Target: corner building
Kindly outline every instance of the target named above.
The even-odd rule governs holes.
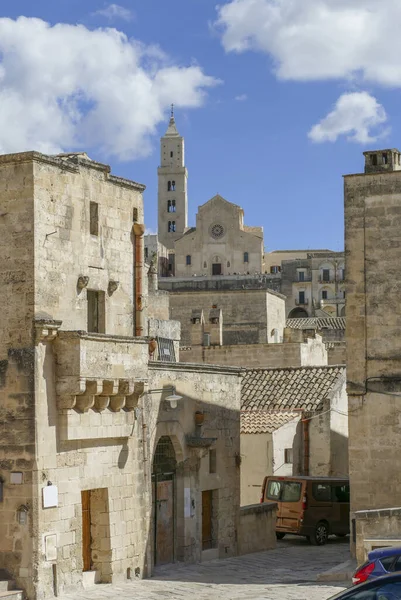
[[[397,538],[401,533],[401,520],[398,512],[392,522],[391,508],[400,506],[401,482],[399,467],[399,452],[401,440],[401,306],[399,293],[401,281],[400,267],[401,251],[400,231],[401,223],[401,156],[397,148],[377,151],[365,152],[365,173],[346,175],[344,192],[345,202],[345,243],[347,310],[346,336],[347,348],[347,390],[349,398],[349,461],[351,492],[352,548],[359,562],[363,562],[372,540],[378,539],[383,547],[386,537]]]
[[[168,297],[146,276],[143,259],[143,185],[111,175],[109,166],[90,160],[85,153],[50,156],[29,152],[0,157],[0,395],[0,581],[5,571],[30,600],[43,600],[101,582],[116,583],[151,575],[154,563],[181,561],[191,562],[236,554],[239,517],[239,430],[240,390],[239,369],[179,364],[179,323],[169,321]],[[180,399],[176,408],[168,403],[173,384]],[[202,528],[204,506],[210,511],[207,527]],[[159,519],[159,507],[167,510],[166,519]]]

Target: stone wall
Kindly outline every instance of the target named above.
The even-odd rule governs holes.
[[[34,241],[33,168],[31,160],[21,161],[17,164],[2,161],[0,156],[0,298],[1,308],[0,331],[0,426],[2,433],[0,437],[0,477],[3,483],[3,500],[0,506],[0,569],[6,568],[28,589],[32,589],[30,569],[33,551],[32,528],[33,518],[37,511],[35,492],[32,483],[32,472],[35,462],[35,433],[36,413],[34,401],[34,357],[32,320],[34,312]],[[27,506],[27,525],[20,524],[16,518],[19,506]]]
[[[355,512],[356,552],[357,564],[361,566],[367,559],[367,555],[372,549],[390,546],[399,546],[401,541],[401,508],[393,508],[359,511]]]
[[[205,322],[205,332],[208,332],[210,311],[215,307],[222,310],[223,318],[223,344],[228,345],[265,343],[274,337],[273,329],[278,329],[279,340],[282,336],[285,325],[285,314],[280,308],[280,303],[284,306],[284,299],[265,290],[236,290],[232,291],[200,292],[176,292],[170,293],[170,318],[181,321],[182,341],[182,346],[189,346],[193,343],[191,337],[192,325],[191,318],[194,310],[199,312],[203,310]],[[272,312],[268,313],[269,302],[271,302]],[[274,296],[271,300],[270,295]]]
[[[149,374],[149,389],[162,389],[174,385],[178,395],[182,396],[176,409],[170,409],[164,398],[170,392],[150,394],[147,399],[148,421],[150,436],[150,452],[152,456],[157,443],[161,436],[168,435],[173,441],[178,462],[177,481],[177,560],[192,562],[207,558],[232,556],[238,553],[237,543],[240,496],[240,380],[238,369],[180,364],[166,366],[161,363],[150,363]],[[214,492],[214,509],[216,513],[216,525],[214,554],[208,551],[204,556],[202,552],[202,493],[206,489]],[[195,425],[195,411],[204,413],[204,423],[199,430]],[[211,473],[209,450],[216,450],[216,471]],[[215,439],[211,446],[206,445],[198,438]],[[184,503],[187,493],[187,509]]]
[[[401,338],[399,334],[399,325],[401,317],[401,306],[399,299],[400,273],[399,266],[401,255],[399,236],[401,220],[401,172],[394,171],[349,176],[345,177],[345,235],[347,290],[347,320],[346,327],[347,349],[347,371],[349,402],[351,507],[351,517],[359,510],[379,509],[398,506],[401,493],[401,480],[398,466],[401,425],[399,417],[400,395],[400,368]]]
[[[240,507],[239,532],[238,538],[239,542],[239,554],[245,554],[264,551],[272,549],[276,547],[276,532],[275,534],[277,505],[276,503],[264,503]]]
[[[349,472],[348,461],[348,438],[349,434],[348,413],[348,402],[344,376],[338,383],[329,397],[324,403],[320,415],[314,415],[309,422],[309,436],[310,440],[309,461],[309,469],[310,475],[323,476],[334,476],[347,477]]]
[[[346,364],[346,342],[339,342],[337,343],[330,343],[326,344],[328,356],[328,365],[337,365]]]
[[[266,368],[328,365],[328,360],[326,348],[319,337],[315,339],[308,339],[306,343],[253,344],[230,345],[224,346],[201,346],[183,347],[180,352],[181,360],[185,362],[237,366],[247,368],[257,367]]]

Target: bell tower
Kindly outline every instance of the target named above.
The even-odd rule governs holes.
[[[187,183],[188,173],[185,166],[184,139],[180,136],[176,127],[174,113],[174,107],[172,104],[170,121],[166,133],[161,139],[161,161],[158,170],[158,240],[169,249],[173,251],[175,241],[182,236],[187,227],[188,204],[187,199]]]

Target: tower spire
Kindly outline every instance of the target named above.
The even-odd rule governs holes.
[[[167,131],[165,135],[165,137],[170,137],[172,136],[179,137],[179,133],[176,127],[175,121],[174,110],[174,104],[171,104],[171,108],[170,119]]]

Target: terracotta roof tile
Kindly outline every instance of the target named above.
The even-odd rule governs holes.
[[[329,317],[325,318],[313,317],[309,317],[307,318],[297,318],[287,319],[286,324],[287,327],[297,329],[317,329],[319,330],[324,328],[340,330],[345,330],[346,322],[346,317]]]
[[[244,372],[242,383],[242,410],[266,411],[298,408],[307,411],[319,410],[322,406],[323,402],[341,379],[345,380],[345,366],[321,366],[317,367],[304,367],[277,369],[250,369]]]
[[[241,411],[241,433],[246,434],[271,433],[293,420],[301,418],[301,411],[268,411]]]

